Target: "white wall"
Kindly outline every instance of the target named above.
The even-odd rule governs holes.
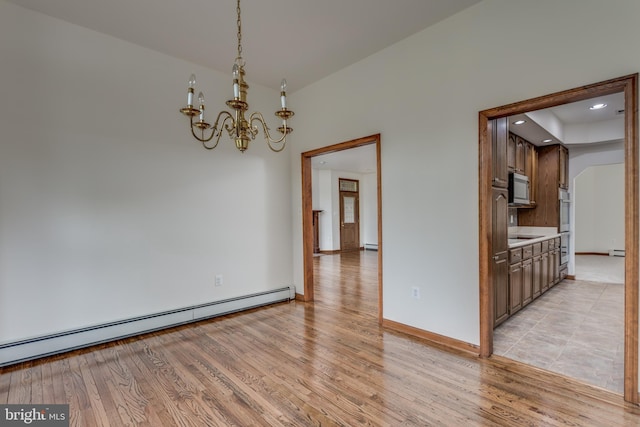
[[[212,113],[221,109],[231,89],[228,76],[0,1],[0,274],[0,343],[273,289],[292,284],[290,172],[288,155],[270,153],[262,141],[257,141],[242,155],[227,138],[215,151],[206,151],[189,135],[187,119],[177,111],[186,101],[186,81],[192,71],[199,77],[198,90],[204,90]],[[250,95],[252,107],[267,112],[278,107],[278,93],[252,84]],[[214,287],[214,275],[223,274],[224,286]]]
[[[361,214],[362,226],[361,241],[363,245],[368,244],[378,245],[378,224],[377,181],[377,174],[373,173],[361,175]]]
[[[322,211],[319,215],[319,249],[325,251],[330,251],[339,248],[339,237],[337,242],[334,242],[334,235],[333,231],[334,227],[333,204],[332,170],[320,170],[318,173],[318,181],[312,181],[312,194],[319,193],[319,204],[314,208]]]
[[[540,0],[532,1],[486,0],[444,21],[295,93],[297,107],[296,132],[301,136],[291,151],[292,158],[294,279],[297,284],[303,283],[300,183],[300,152],[381,132],[383,247],[383,293],[385,318],[474,344],[479,344],[478,189],[478,111],[640,71],[640,56],[636,45],[640,35],[640,2],[633,0],[602,1],[598,0]],[[411,286],[420,286],[422,299],[411,299]]]
[[[624,249],[625,236],[624,231],[624,163],[589,167],[576,177],[574,184],[575,216],[575,252],[595,252],[606,253],[613,249]]]
[[[579,199],[584,197],[589,198],[590,194],[584,191],[580,192],[581,195],[576,195],[576,188],[575,183],[578,176],[584,171],[593,166],[616,164],[624,163],[624,144],[622,140],[614,143],[591,145],[593,144],[571,146],[569,152],[569,191],[571,195],[572,202],[570,216],[570,247],[575,249],[570,250],[568,270],[568,274],[575,275],[575,253],[578,241],[576,242],[577,234],[576,223],[578,215],[576,212],[576,203]],[[580,213],[585,220],[591,213],[589,212],[582,212],[582,209]]]

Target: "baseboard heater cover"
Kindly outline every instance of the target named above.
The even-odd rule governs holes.
[[[378,249],[378,244],[369,243],[365,243],[364,246],[364,250],[370,250],[377,251]]]
[[[112,322],[8,343],[0,344],[0,367],[69,351],[120,339],[220,316],[271,304],[295,299],[295,286],[291,286],[282,288],[224,300]]]
[[[610,249],[609,252],[609,256],[615,256],[624,257],[625,255],[625,250],[623,249]]]

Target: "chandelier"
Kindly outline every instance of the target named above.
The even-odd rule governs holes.
[[[293,116],[294,112],[286,108],[286,80],[282,79],[280,96],[281,106],[275,113],[282,121],[282,125],[276,129],[283,135],[276,139],[271,137],[269,128],[260,112],[253,112],[245,119],[245,114],[249,106],[246,99],[249,86],[244,79],[245,73],[244,68],[245,62],[242,56],[242,46],[241,17],[240,0],[237,0],[237,55],[232,69],[233,81],[233,99],[226,101],[226,105],[231,108],[233,112],[223,111],[219,112],[213,126],[205,120],[205,101],[202,91],[198,96],[198,108],[194,107],[193,102],[196,79],[194,74],[190,76],[188,83],[187,106],[180,109],[181,113],[190,117],[190,125],[192,136],[202,143],[203,147],[209,150],[216,148],[224,129],[228,134],[230,138],[234,140],[237,148],[242,152],[247,149],[250,141],[255,139],[259,131],[258,124],[262,127],[265,139],[271,151],[280,152],[285,148],[287,135],[294,130],[287,126],[287,120]],[[209,144],[212,140],[216,141]]]

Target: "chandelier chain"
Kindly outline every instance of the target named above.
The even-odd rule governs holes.
[[[237,0],[237,24],[238,32],[237,30],[238,46],[238,58],[242,58],[242,47],[241,40],[242,36],[241,31],[241,17],[240,0]]]

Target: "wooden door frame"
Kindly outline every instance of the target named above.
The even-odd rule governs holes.
[[[303,257],[304,295],[303,300],[309,302],[314,300],[313,253],[312,171],[311,162],[312,157],[373,144],[376,146],[377,189],[378,243],[378,321],[382,322],[383,307],[382,298],[382,217],[381,168],[381,142],[380,133],[301,153],[302,195]]]
[[[639,264],[638,251],[639,247],[638,142],[638,73],[618,78],[486,110],[479,112],[479,256],[480,278],[480,357],[489,357],[493,352],[493,285],[491,269],[492,239],[491,213],[492,155],[491,137],[488,133],[488,124],[490,120],[528,112],[615,93],[623,92],[625,100],[625,136],[624,140],[625,170],[625,291],[624,370],[624,399],[628,402],[638,404],[640,400],[638,388],[638,276]]]

